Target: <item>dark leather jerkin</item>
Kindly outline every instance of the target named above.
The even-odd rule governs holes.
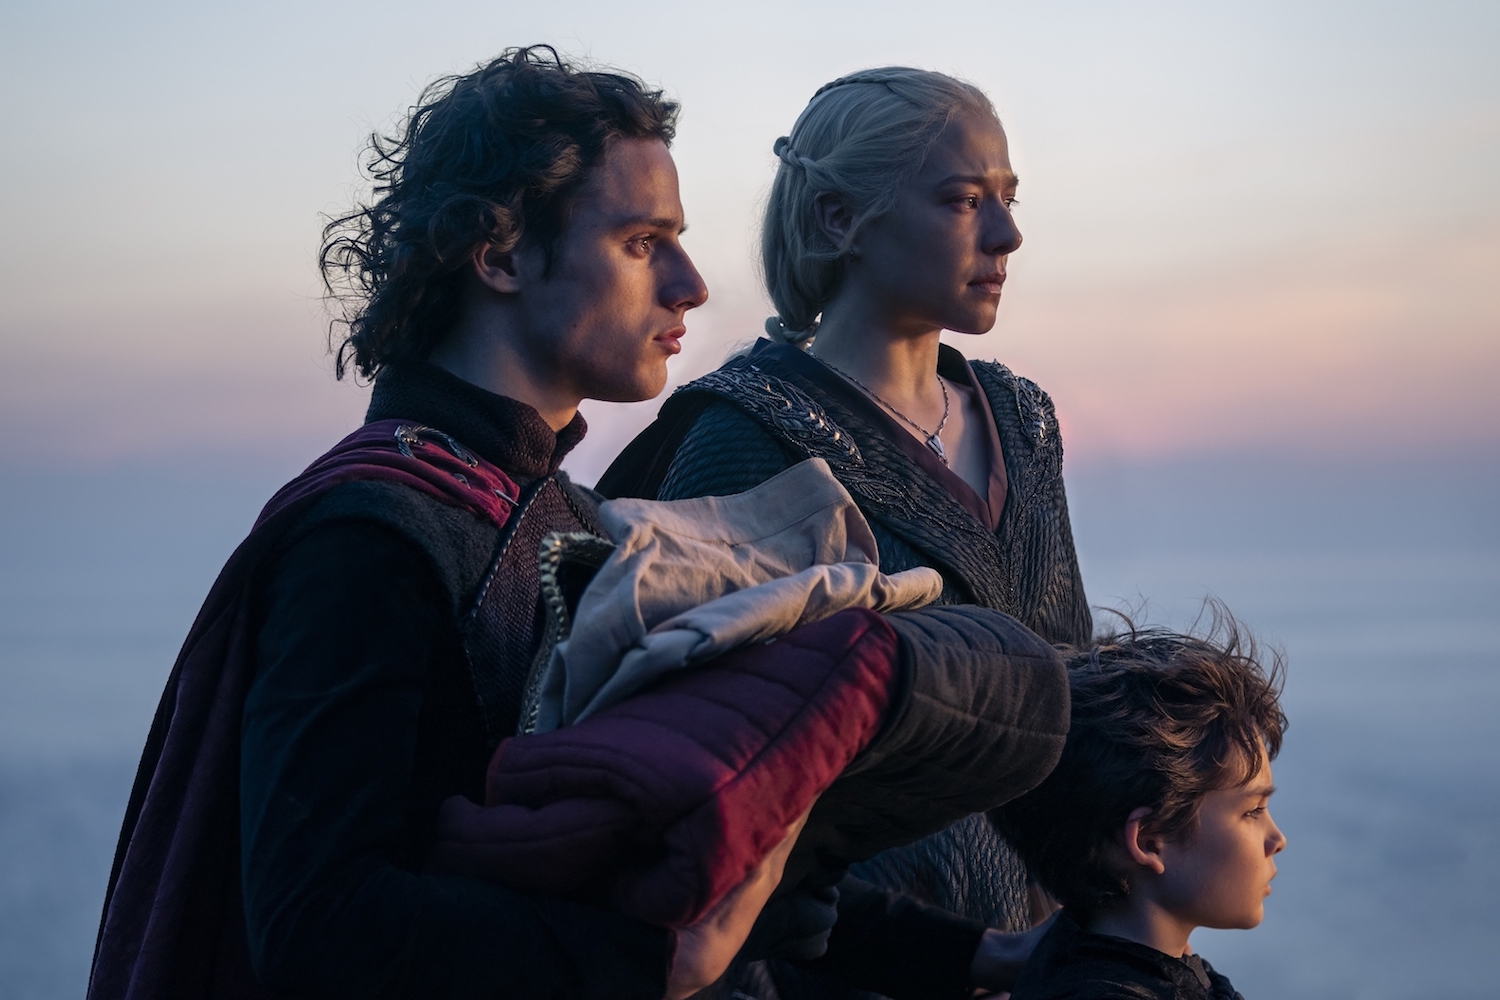
[[[488,569],[480,581],[470,607],[460,621],[460,632],[489,742],[493,747],[505,738],[530,728],[522,711],[557,637],[550,634],[546,602],[543,598],[538,556],[548,535],[572,533],[604,534],[588,507],[575,501],[556,476],[545,476],[526,487],[514,513],[497,540]]]

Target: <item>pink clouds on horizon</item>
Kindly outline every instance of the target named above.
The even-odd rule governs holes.
[[[1304,252],[1108,284],[1097,271],[1070,282],[1053,261],[1036,270],[1018,268],[995,331],[982,337],[948,337],[971,357],[997,357],[1044,386],[1056,400],[1071,457],[1166,456],[1211,450],[1280,449],[1332,456],[1398,447],[1500,446],[1500,294],[1490,276],[1500,267],[1500,223],[1481,223],[1430,240],[1394,265],[1378,247],[1361,254]],[[279,302],[263,300],[136,310],[123,316],[58,318],[44,324],[12,320],[0,333],[10,361],[0,372],[0,415],[8,429],[0,454],[13,462],[116,462],[177,452],[310,458],[360,422],[368,391],[333,379],[326,349],[327,313],[317,300],[285,296]],[[720,275],[720,293],[690,320],[685,352],[672,369],[674,385],[705,371],[758,333],[766,310],[746,275]],[[655,414],[657,402],[623,406],[588,404],[594,430],[570,465],[586,482]]]
[[[1073,453],[1167,454],[1218,448],[1290,447],[1300,451],[1338,453],[1396,447],[1500,444],[1500,287],[1491,278],[1500,267],[1500,222],[1452,236],[1399,259],[1376,252],[1355,257],[1279,256],[1256,264],[1073,294],[1057,285],[1016,296],[1011,311],[972,354],[995,354],[1044,384],[1057,400]]]

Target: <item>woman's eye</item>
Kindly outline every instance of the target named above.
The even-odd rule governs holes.
[[[1012,197],[1005,199],[1005,206],[1009,209],[1015,209],[1019,204],[1019,199],[1015,197]]]

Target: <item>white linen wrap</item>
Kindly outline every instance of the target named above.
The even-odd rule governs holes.
[[[797,627],[854,606],[885,612],[921,607],[936,599],[944,584],[938,571],[924,567],[888,575],[879,572],[877,546],[867,521],[823,460],[815,457],[792,467],[750,490],[737,495],[669,501],[622,499],[605,502],[600,509],[601,522],[617,547],[582,594],[569,635],[553,650],[543,676],[536,732],[567,726],[622,700],[666,674],[750,643],[769,641]]]

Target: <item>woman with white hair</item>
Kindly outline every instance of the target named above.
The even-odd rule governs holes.
[[[739,493],[810,457],[823,457],[869,519],[886,573],[927,565],[943,573],[945,602],[983,605],[1012,615],[1051,643],[1087,644],[1093,630],[1075,555],[1061,473],[1062,449],[1052,402],[1035,384],[993,361],[970,361],[940,341],[940,333],[983,334],[994,325],[1010,256],[1023,242],[1013,216],[1017,184],[1004,131],[990,101],[978,88],[940,73],[891,66],[852,74],[821,87],[775,150],[779,163],[763,220],[762,253],[766,283],[777,312],[752,350],[673,394],[654,423],[621,454],[598,485],[605,495],[671,498]],[[1032,925],[1024,868],[981,815],[934,837],[855,866],[853,875],[991,927],[1017,932]]]

